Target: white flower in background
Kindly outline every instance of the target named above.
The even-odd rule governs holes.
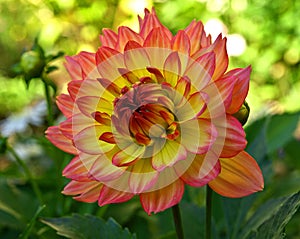
[[[47,110],[47,106],[46,101],[40,101],[36,103],[28,106],[27,106],[17,113],[13,113],[5,119],[0,123],[0,132],[3,137],[7,137],[15,133],[21,133],[26,131],[27,127],[31,124],[31,125],[40,126],[43,122],[44,117],[46,114]]]

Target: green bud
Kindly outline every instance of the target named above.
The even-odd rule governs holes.
[[[243,104],[237,113],[233,114],[234,117],[239,120],[239,122],[243,125],[247,122],[250,112],[250,108],[246,101],[245,100]]]
[[[26,52],[21,56],[21,59],[20,64],[24,74],[25,74],[25,77],[30,79],[33,78],[40,77],[43,71],[45,66],[45,62],[44,57],[41,53],[40,51],[31,50]]]

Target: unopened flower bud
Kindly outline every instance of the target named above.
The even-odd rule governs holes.
[[[250,108],[246,101],[245,100],[243,104],[237,113],[233,114],[234,117],[239,120],[239,121],[243,126],[247,121],[249,116],[250,110]]]
[[[44,57],[39,51],[32,50],[25,52],[21,57],[21,63],[20,61],[21,67],[25,75],[29,78],[34,78],[39,77],[42,73],[45,66],[45,62]]]

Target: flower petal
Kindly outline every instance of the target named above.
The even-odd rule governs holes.
[[[245,138],[245,133],[240,122],[234,117],[228,114],[224,120],[222,116],[222,118],[216,119],[213,121],[215,125],[217,128],[218,133],[218,137],[214,144],[214,146],[220,148],[218,149],[222,149],[220,156],[220,157],[225,158],[233,157],[245,149],[247,142]]]
[[[104,35],[100,35],[100,41],[102,44],[102,46],[110,47],[111,48],[115,48],[116,44],[117,44],[117,40],[118,36],[115,32],[109,29],[104,29],[102,30],[103,34]]]
[[[81,195],[83,196],[81,199],[81,201],[89,202],[93,202],[97,200],[99,196],[100,190],[102,186],[102,184],[96,181],[84,182],[76,181],[72,180],[64,189],[62,192],[63,194],[68,195],[74,195],[74,196],[78,195],[79,196],[73,198],[79,200],[80,200]]]
[[[235,198],[242,197],[246,196],[255,192],[263,190],[264,186],[264,182],[263,178],[262,173],[257,163],[249,154],[244,151],[232,158],[227,159],[220,158],[221,168],[221,173],[213,180],[208,184],[214,191],[223,196]]]
[[[129,179],[129,187],[132,193],[137,194],[144,192],[152,187],[156,182],[158,178],[159,173],[155,170],[153,169],[150,158],[143,158],[139,160],[136,163],[128,169],[131,173]]]
[[[215,53],[216,57],[216,66],[214,74],[212,78],[214,79],[212,80],[216,80],[221,76],[222,76],[227,69],[228,65],[228,57],[226,47],[226,38],[222,38],[221,34],[220,34],[212,45],[209,46],[200,50],[193,55],[192,54],[192,58],[196,59],[200,56],[206,53],[214,51],[213,52]]]
[[[190,41],[187,35],[186,35],[185,31],[181,30],[179,30],[175,37],[171,40],[172,50],[180,52],[188,56],[190,55]]]
[[[118,28],[118,41],[116,46],[118,51],[123,52],[125,49],[125,47],[129,41],[133,41],[139,43],[141,46],[143,43],[143,39],[140,35],[129,28],[124,26],[122,26]]]
[[[197,154],[202,154],[207,152],[215,141],[218,135],[217,129],[216,128],[209,120],[201,119],[193,119],[195,120],[190,120],[182,123],[180,124],[181,136],[181,143],[189,152]]]
[[[166,48],[171,48],[171,43],[169,38],[167,32],[162,29],[163,28],[155,28],[151,30],[151,31],[147,36],[144,42],[143,46],[145,47],[149,47]]]
[[[156,15],[154,8],[153,7],[151,14],[150,11],[147,9],[145,9],[145,15],[144,19],[139,18],[140,28],[140,35],[145,39],[152,30],[153,29],[158,27],[162,29],[167,35],[170,40],[172,38],[172,34],[169,30],[169,29],[162,25]]]
[[[150,215],[152,211],[153,212],[156,213],[162,211],[179,203],[183,195],[184,189],[184,185],[183,181],[179,179],[179,180],[176,181],[165,187],[152,192],[144,193],[140,194],[140,200],[143,207],[146,212]]]
[[[129,145],[123,148],[112,157],[112,163],[117,166],[126,166],[130,165],[135,162],[138,158],[145,150],[145,146],[139,145],[135,143],[131,142],[129,142]]]
[[[115,189],[109,187],[105,185],[102,188],[98,202],[99,206],[103,206],[107,204],[115,203],[119,203],[127,201],[131,199],[134,195],[134,194],[123,191],[119,191]]]
[[[75,156],[64,169],[62,174],[64,175],[62,176],[69,178],[73,180],[84,182],[85,181],[90,181],[90,179],[88,177],[88,171],[91,167],[93,162],[93,158],[91,158],[96,156],[88,157],[90,158],[86,157],[83,161],[82,158],[83,157]]]
[[[91,157],[94,157],[93,163],[89,171],[89,177],[101,182],[104,182],[113,180],[117,178],[122,175],[125,171],[126,167],[122,168],[113,165],[111,160],[113,156],[116,152],[116,149],[112,149],[112,150],[104,154],[97,157],[93,156]],[[81,159],[84,160],[86,159]]]
[[[196,187],[200,187],[205,185],[213,179],[217,177],[221,170],[221,167],[218,159],[218,155],[214,154],[211,150],[207,154],[195,155],[195,157],[189,168],[182,174],[180,178],[186,183],[192,186]],[[178,167],[177,166],[176,171],[177,172],[178,171]],[[178,173],[183,173],[179,171]]]
[[[181,75],[181,62],[177,52],[172,52],[167,58],[164,64],[163,70],[165,81],[174,87],[175,87],[179,78]]]
[[[160,171],[164,170],[166,167],[170,167],[180,160],[184,160],[186,158],[187,154],[187,153],[184,147],[179,143],[175,141],[167,140],[166,140],[164,145],[163,146],[159,145],[161,149],[157,150],[155,147],[153,151],[157,152],[152,158],[152,167],[157,170]]]
[[[249,88],[249,83],[251,70],[251,66],[246,67],[248,68],[239,68],[232,70],[227,73],[226,73],[224,77],[229,77],[233,76],[236,78],[235,83],[233,90],[233,92],[231,104],[229,108],[227,109],[227,113],[232,114],[236,113],[241,107],[247,95]]]
[[[103,125],[98,125],[94,126],[88,127],[79,132],[74,138],[74,143],[76,147],[77,148],[81,151],[90,154],[95,155],[102,154],[106,152],[111,150],[114,146],[114,144],[112,144],[99,140],[99,138],[103,133],[111,131],[111,127],[110,127]]]
[[[68,153],[73,154],[77,154],[77,150],[74,146],[72,140],[71,140],[64,135],[63,135],[58,126],[52,126],[50,127],[49,127],[45,133],[46,133],[46,138],[53,144],[60,149]]]
[[[84,96],[77,99],[76,104],[77,102],[78,107],[82,113],[88,117],[91,117],[92,113],[98,111],[102,113],[106,113],[109,115],[111,115],[113,110],[113,103],[103,98],[101,98],[94,96]]]
[[[68,118],[72,116],[73,111],[74,103],[72,99],[69,95],[65,94],[60,94],[56,99],[56,103],[61,112]]]
[[[188,27],[184,30],[188,36],[190,40],[191,46],[191,55],[202,48],[204,48],[211,44],[210,39],[209,37],[206,37],[203,24],[201,23],[203,22],[193,20]]]

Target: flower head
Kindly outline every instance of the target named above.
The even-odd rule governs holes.
[[[164,26],[160,23],[154,11],[145,10],[144,18],[139,17],[140,29],[138,33],[126,27],[119,27],[117,33],[105,28],[100,39],[102,44],[96,53],[82,52],[75,56],[67,58],[66,67],[73,80],[68,84],[68,94],[61,94],[57,99],[58,106],[67,119],[58,126],[49,127],[46,133],[49,140],[59,148],[76,156],[63,171],[63,175],[73,180],[64,188],[63,194],[73,195],[75,199],[86,202],[98,201],[99,206],[127,201],[135,195],[139,195],[142,206],[148,214],[161,211],[180,202],[184,191],[185,184],[198,187],[208,184],[221,195],[232,197],[246,196],[263,188],[263,180],[261,172],[255,160],[243,150],[246,145],[245,134],[240,122],[233,116],[242,106],[248,91],[250,67],[232,70],[227,72],[228,58],[226,51],[226,38],[218,37],[213,43],[210,36],[206,36],[201,22],[194,21],[185,29],[178,32],[175,36]]]

